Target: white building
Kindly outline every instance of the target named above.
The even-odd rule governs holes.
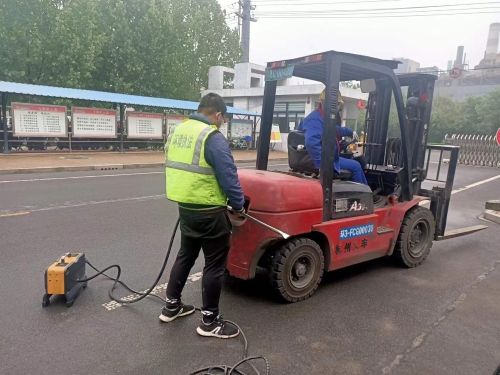
[[[265,66],[248,63],[241,63],[232,68],[218,66],[210,67],[208,89],[203,91],[203,95],[212,92],[219,94],[224,98],[227,104],[239,109],[249,110],[261,114],[263,102]],[[319,96],[324,88],[324,84],[292,78],[278,82],[274,113],[274,123],[279,125],[283,142],[274,148],[278,150],[286,151],[287,134],[298,127],[301,120],[315,109],[319,103]],[[340,90],[344,103],[343,115],[344,124],[355,129],[357,120],[359,99],[367,100],[368,96],[355,89],[341,87]],[[234,81],[234,88],[224,88],[225,79]],[[255,132],[259,133],[260,121]]]
[[[413,73],[418,72],[418,69],[420,69],[420,63],[413,60],[401,57],[402,58],[394,58],[392,59],[401,62],[397,69],[393,70],[396,74],[409,73]]]

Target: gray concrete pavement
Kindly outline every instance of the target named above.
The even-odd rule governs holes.
[[[44,269],[64,252],[84,252],[99,269],[118,262],[123,268],[123,279],[138,289],[146,289],[159,271],[171,231],[176,219],[176,207],[163,197],[164,178],[160,169],[140,170],[146,174],[129,174],[125,171],[61,173],[34,175],[0,176],[0,216],[19,212],[32,212],[26,215],[0,217],[0,294],[4,298],[0,310],[0,373],[7,374],[186,374],[204,365],[237,362],[242,353],[242,342],[204,339],[194,333],[199,317],[189,317],[168,325],[158,323],[161,303],[154,300],[107,310],[109,281],[103,279],[92,281],[71,309],[57,303],[45,309],[41,307]],[[492,224],[488,230],[470,236],[435,244],[430,256],[422,266],[411,270],[401,269],[384,259],[362,264],[326,275],[316,295],[305,302],[290,305],[278,302],[270,291],[264,273],[251,281],[225,279],[221,305],[224,316],[239,323],[249,338],[251,354],[263,354],[270,360],[273,374],[428,374],[491,375],[500,362],[499,290],[500,272],[500,227]],[[486,200],[499,198],[500,178],[456,193],[453,197],[449,219],[449,229],[479,224]],[[500,175],[496,169],[460,166],[456,179],[455,190]],[[199,305],[201,301],[201,283],[195,276],[186,287],[183,300]],[[202,261],[198,261],[191,273],[202,271]],[[126,297],[129,293],[120,289],[115,294]],[[160,283],[168,281],[168,270]]]

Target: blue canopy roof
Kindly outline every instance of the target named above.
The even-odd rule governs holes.
[[[55,87],[0,81],[0,92],[16,94],[62,98],[71,99],[87,100],[91,101],[133,105],[139,105],[172,109],[179,109],[196,111],[199,103],[195,102],[170,99],[141,96],[87,90]],[[257,116],[261,114],[245,110],[236,109],[232,107],[228,107],[227,113],[236,115]]]

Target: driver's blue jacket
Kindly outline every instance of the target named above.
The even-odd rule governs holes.
[[[320,169],[321,166],[322,146],[321,140],[323,132],[324,115],[322,109],[318,108],[301,121],[299,125],[298,130],[305,132],[305,146],[314,163],[316,168]],[[340,126],[337,125],[337,137],[353,137],[353,130],[349,128]],[[339,151],[338,138],[335,144],[334,159],[334,168],[337,173],[340,173]]]

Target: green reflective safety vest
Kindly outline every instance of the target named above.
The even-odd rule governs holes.
[[[172,128],[168,136],[165,147],[166,169],[166,181],[167,199],[182,203],[219,206],[227,206],[227,198],[217,181],[214,170],[207,162],[204,157],[205,145],[206,140],[211,133],[217,131],[214,127],[208,125],[200,121],[189,119]]]

